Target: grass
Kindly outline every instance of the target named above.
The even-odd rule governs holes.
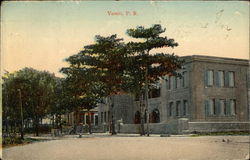
[[[233,131],[229,132],[215,132],[203,133],[199,133],[195,132],[192,136],[191,134],[191,137],[206,136],[224,136],[228,135],[226,136],[231,135],[235,136],[240,135],[249,135],[249,132],[247,131]]]
[[[2,146],[5,147],[9,147],[14,146],[27,144],[35,142],[45,141],[45,139],[41,139],[29,138],[24,138],[23,140],[19,137],[3,137]]]

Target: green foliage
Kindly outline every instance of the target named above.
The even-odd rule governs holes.
[[[135,97],[144,97],[145,102],[141,109],[141,117],[145,116],[144,112],[148,109],[148,95],[149,89],[153,89],[158,85],[154,85],[162,78],[167,75],[173,75],[180,76],[176,71],[179,69],[181,69],[183,61],[179,59],[179,57],[173,54],[159,53],[150,53],[151,50],[159,48],[170,47],[174,48],[179,45],[173,40],[175,39],[170,39],[166,37],[162,37],[159,35],[167,30],[162,28],[160,24],[156,24],[149,28],[145,28],[142,26],[140,26],[135,29],[128,29],[127,34],[131,37],[138,39],[138,38],[143,40],[139,42],[128,42],[126,47],[132,55],[129,60],[129,64],[127,68],[127,72],[130,77],[132,77],[130,83],[128,83],[128,91],[134,93]],[[144,135],[144,121],[142,117],[141,122],[141,134]],[[142,105],[142,98],[140,100],[140,105]],[[147,125],[148,123],[148,117],[147,119]],[[149,134],[149,131],[146,132]],[[145,113],[148,114],[148,112]]]
[[[63,72],[67,76],[65,80],[66,81],[69,92],[74,99],[74,104],[79,107],[88,109],[94,107],[99,103],[102,102],[103,97],[120,92],[123,88],[126,77],[122,75],[124,75],[125,68],[124,67],[126,51],[125,44],[121,43],[122,39],[117,38],[116,34],[108,37],[96,36],[95,39],[95,44],[84,46],[84,49],[77,54],[69,57],[65,60],[71,65],[67,68],[62,68],[61,72]]]
[[[46,141],[49,139],[39,139],[29,138],[25,138],[23,141],[19,136],[15,135],[10,135],[12,136],[4,137],[3,138],[2,144],[4,146],[2,147],[16,146],[14,145],[25,144],[36,142]]]
[[[61,78],[56,78],[56,84],[54,90],[54,94],[55,96],[53,102],[54,100],[54,105],[50,107],[49,112],[50,115],[61,115],[70,111],[71,111],[71,105],[73,104],[72,99],[67,93],[69,92],[68,89],[68,88],[65,82],[65,79]]]
[[[161,33],[165,32],[166,29],[162,29],[161,25],[157,24],[153,25],[153,26],[149,28],[145,28],[142,26],[140,26],[135,29],[128,29],[127,32],[128,35],[135,38],[146,38],[144,39],[154,38],[158,37]]]
[[[207,136],[227,136],[225,135],[229,136],[229,135],[233,136],[244,135],[248,136],[249,135],[249,131],[228,131],[226,132],[211,132],[201,133],[197,133],[197,132],[191,135],[191,137]]]
[[[127,34],[134,38],[140,38],[144,39],[144,42],[131,42],[125,43],[122,38],[118,38],[117,35],[112,35],[107,37],[103,37],[98,34],[95,38],[95,43],[90,45],[84,46],[82,51],[75,55],[73,55],[65,60],[71,65],[66,68],[62,68],[61,72],[67,76],[65,81],[75,104],[78,106],[85,107],[94,106],[101,101],[102,97],[127,92],[138,94],[142,94],[145,87],[146,76],[145,78],[146,67],[148,70],[148,74],[147,78],[151,84],[155,83],[162,77],[166,75],[177,75],[176,70],[181,68],[183,61],[173,54],[157,53],[153,54],[149,54],[149,51],[155,48],[170,47],[179,46],[173,39],[169,39],[166,37],[160,37],[161,32],[162,33],[166,31],[159,25],[154,25],[148,29],[141,26],[134,29],[128,29]]]
[[[175,70],[182,68],[183,61],[177,56],[173,54],[161,53],[149,53],[153,49],[167,47],[175,47],[179,45],[173,39],[169,39],[166,37],[160,37],[160,34],[165,32],[166,29],[162,29],[161,25],[156,24],[149,28],[145,28],[142,26],[140,26],[135,29],[128,29],[127,32],[128,35],[134,38],[139,38],[143,40],[142,42],[128,42],[127,45],[128,50],[133,54],[128,62],[128,71],[130,76],[134,78],[130,86],[134,86],[134,91],[132,90],[130,91],[139,93],[137,92],[143,93],[145,88],[146,80],[147,79],[152,88],[155,85],[151,85],[157,83],[160,79],[166,75],[172,75],[181,76]],[[147,75],[146,73],[147,70]]]
[[[16,136],[12,137],[14,136],[10,137],[3,137],[3,141],[2,142],[3,146],[5,146],[17,144],[22,144],[23,142],[21,138]]]
[[[54,106],[57,98],[55,94],[56,84],[56,77],[53,75],[45,71],[38,71],[34,69],[30,68],[25,68],[21,70],[13,73],[8,73],[4,74],[3,79],[3,119],[6,124],[8,120],[8,125],[20,124],[20,100],[18,92],[19,89],[21,92],[21,99],[23,111],[24,121],[33,119],[32,120],[36,119],[37,120],[42,118],[49,113]]]

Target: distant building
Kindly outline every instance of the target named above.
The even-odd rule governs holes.
[[[248,60],[228,58],[224,58],[194,55],[183,57],[186,61],[183,69],[177,71],[182,74],[182,78],[178,78],[174,76],[167,76],[162,79],[158,88],[149,92],[149,111],[150,133],[172,133],[216,131],[239,131],[248,129],[250,117],[249,101],[250,91],[249,64]],[[101,104],[98,109],[98,125],[110,123],[112,116],[115,121],[122,124],[119,128],[119,132],[136,133],[140,131],[140,116],[144,114],[144,110],[140,107],[134,97],[127,95],[118,95],[110,97],[109,103]]]
[[[62,118],[65,123],[65,124],[73,126],[75,125],[73,124],[78,125],[86,125],[90,122],[88,121],[91,120],[91,125],[93,126],[97,126],[98,124],[98,111],[95,107],[94,109],[91,109],[88,113],[88,110],[86,109],[82,109],[77,112],[73,112],[63,115],[63,117]]]

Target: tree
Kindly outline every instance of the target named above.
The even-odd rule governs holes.
[[[75,57],[73,61],[72,57],[69,57],[66,61],[71,64],[70,67],[64,68],[61,69],[61,72],[68,76],[66,78],[64,81],[65,89],[67,89],[67,92],[65,92],[66,97],[67,96],[66,100],[70,107],[69,110],[78,113],[80,109],[87,109],[89,113],[91,109],[97,106],[98,105],[96,104],[101,102],[102,87],[98,84],[98,82],[93,79],[93,72],[91,72],[91,69],[81,68],[73,64],[76,60]],[[89,115],[89,122],[88,120],[89,129],[89,133],[91,133],[91,120]]]
[[[147,128],[147,135],[149,135],[149,130],[148,125],[149,121],[148,104],[148,87],[153,87],[152,83],[153,84],[157,83],[157,81],[161,78],[166,75],[172,75],[181,76],[175,71],[181,68],[183,61],[173,54],[159,53],[150,53],[150,51],[157,48],[170,47],[174,48],[179,45],[173,40],[175,39],[170,39],[166,37],[160,37],[160,34],[166,31],[158,23],[149,28],[145,28],[142,26],[140,26],[135,29],[128,29],[127,34],[131,37],[144,40],[141,42],[131,42],[127,43],[127,48],[133,55],[130,61],[129,75],[134,78],[132,85],[136,86],[136,90],[132,91],[139,95],[144,92],[145,107],[142,111],[141,115],[142,119],[141,118],[142,128],[142,134],[144,134],[144,121],[143,123],[144,112],[146,112]]]
[[[64,81],[67,91],[66,93],[69,98],[68,100],[69,100],[71,108],[70,110],[75,112],[78,113],[80,109],[85,109],[89,110],[96,106],[97,101],[99,101],[99,99],[98,94],[93,93],[95,85],[94,84],[95,82],[92,77],[92,73],[89,69],[85,68],[81,68],[79,63],[80,60],[78,55],[73,55],[66,59],[66,61],[71,65],[68,67],[60,69],[62,70],[60,71],[66,75],[66,77]],[[87,125],[91,126],[91,122],[89,118],[89,124]],[[91,133],[91,127],[89,127],[89,133]],[[76,124],[73,125],[76,126]]]
[[[48,111],[49,116],[52,117],[52,127],[55,128],[60,128],[62,133],[62,115],[70,112],[71,110],[72,101],[71,97],[68,96],[68,89],[64,78],[56,78],[55,80],[56,82],[54,90],[54,95],[56,95],[52,97],[54,102],[54,105],[51,106]]]
[[[148,94],[148,83],[152,87],[162,77],[166,75],[178,75],[176,71],[177,69],[181,68],[182,61],[178,57],[173,54],[158,53],[154,54],[148,54],[152,49],[162,47],[174,47],[178,45],[173,39],[169,39],[166,37],[160,37],[161,33],[165,32],[165,29],[162,29],[160,25],[154,25],[153,27],[146,29],[143,27],[139,27],[135,29],[128,29],[127,34],[132,37],[137,38],[143,38],[145,42],[134,42],[124,43],[122,38],[117,38],[117,35],[112,35],[107,37],[97,36],[95,38],[95,43],[90,45],[84,46],[83,50],[77,54],[69,57],[66,61],[70,63],[70,67],[61,69],[65,73],[72,89],[74,92],[79,91],[79,93],[72,94],[73,97],[81,97],[84,102],[91,103],[86,99],[92,100],[99,99],[95,102],[101,101],[102,97],[107,97],[115,94],[124,93],[132,93],[138,95],[143,95],[140,97],[145,97],[145,104],[147,104]],[[112,118],[112,132],[114,134],[114,123]],[[80,107],[89,106],[85,103],[82,103]],[[144,118],[144,115],[140,117]],[[143,133],[144,129],[142,129]]]
[[[126,78],[124,75],[124,63],[126,62],[124,59],[126,52],[125,44],[121,43],[122,39],[117,38],[116,34],[108,37],[96,36],[95,40],[95,44],[84,46],[84,49],[77,54],[69,57],[66,61],[70,64],[70,67],[62,69],[62,72],[66,74],[67,76],[68,85],[72,87],[72,97],[76,98],[76,104],[82,108],[90,109],[95,106],[102,101],[103,97],[106,97],[123,91]],[[114,123],[112,119],[112,133],[114,133]]]
[[[20,112],[20,98],[23,109],[23,114],[24,122],[27,123],[31,120],[35,129],[36,135],[39,136],[39,128],[40,120],[47,114],[49,110],[54,104],[55,95],[54,93],[56,82],[55,76],[45,71],[38,71],[34,69],[30,68],[25,68],[21,70],[13,73],[6,73],[3,77],[3,101],[4,107],[3,115],[5,120],[5,124],[8,129],[9,123],[11,127],[21,123]],[[6,124],[6,120],[10,120]]]

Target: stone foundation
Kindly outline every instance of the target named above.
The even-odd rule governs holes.
[[[149,133],[152,134],[186,134],[196,132],[218,132],[239,131],[249,131],[250,126],[250,122],[190,122],[186,119],[182,119],[174,120],[167,123],[161,123],[149,124]],[[140,133],[141,125],[139,124],[120,124],[120,126],[117,125],[116,129],[118,133]],[[147,125],[145,123],[144,128],[146,133],[146,129]]]

